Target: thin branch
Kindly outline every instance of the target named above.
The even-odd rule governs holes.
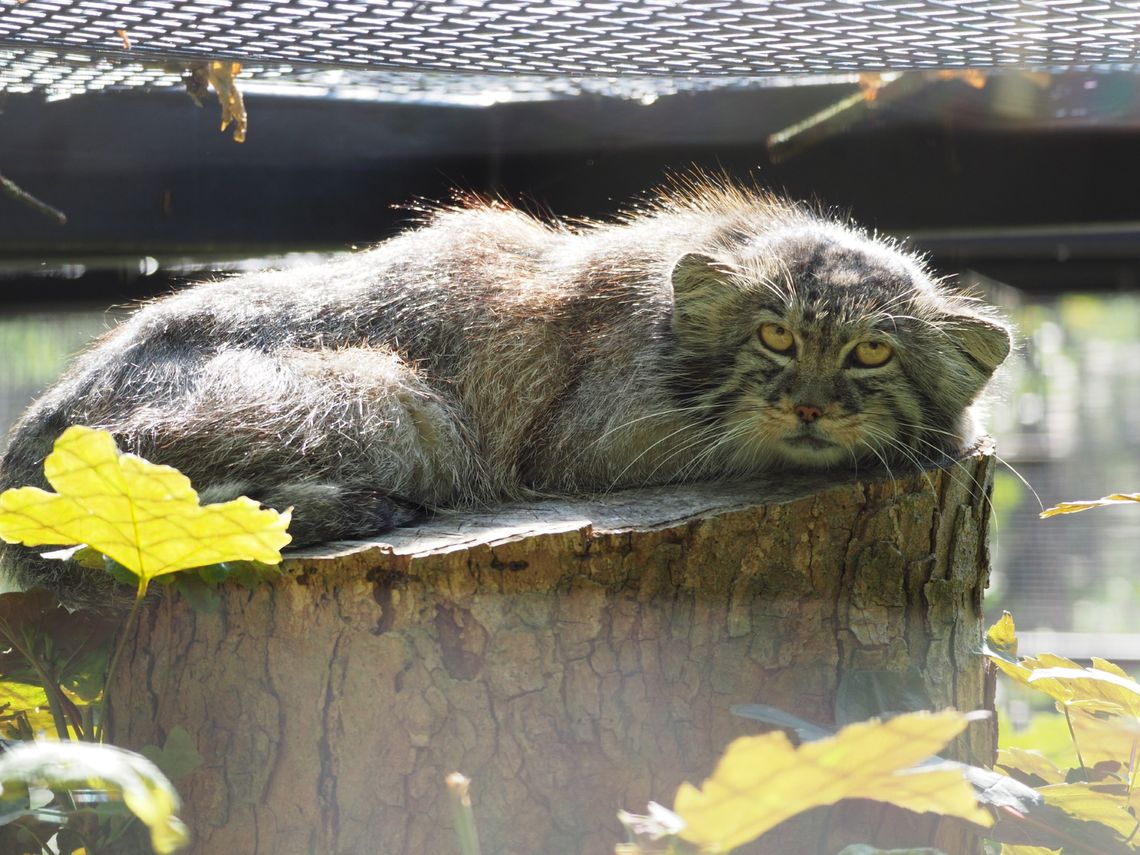
[[[32,208],[41,214],[55,220],[60,225],[64,225],[68,222],[66,214],[33,196],[18,186],[15,182],[0,173],[0,189],[7,196]]]

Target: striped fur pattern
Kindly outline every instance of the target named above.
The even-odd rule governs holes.
[[[306,269],[259,273],[197,286],[147,305],[90,349],[16,426],[0,470],[0,487],[42,483],[42,462],[55,438],[70,424],[110,429],[123,448],[185,471],[208,501],[248,495],[276,508],[293,507],[295,543],[365,537],[414,519],[426,509],[471,507],[536,495],[601,492],[636,485],[773,476],[776,470],[928,461],[955,452],[973,437],[971,406],[1011,347],[1008,327],[989,310],[935,282],[920,262],[892,244],[764,194],[717,182],[678,183],[612,223],[545,222],[503,204],[473,201],[433,213],[421,227],[341,261]],[[51,583],[74,602],[91,602],[106,594],[82,588],[91,578],[19,547],[6,547],[2,562],[23,583]],[[860,364],[855,348],[867,342],[892,354],[881,366]]]

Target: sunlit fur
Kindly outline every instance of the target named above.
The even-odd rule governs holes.
[[[71,423],[110,429],[123,448],[182,469],[209,501],[247,494],[277,508],[293,506],[296,542],[363,537],[412,520],[426,508],[471,507],[532,495],[598,492],[633,485],[771,475],[772,470],[928,461],[956,451],[973,436],[969,408],[1009,349],[1009,331],[991,312],[935,283],[919,262],[892,244],[760,193],[711,182],[678,182],[612,224],[544,222],[500,203],[473,202],[434,212],[421,227],[346,259],[313,268],[260,273],[201,285],[147,305],[86,353],[16,426],[0,471],[0,487],[42,483],[42,462],[54,439]],[[99,595],[81,591],[64,564],[39,560],[25,549],[6,548],[4,563],[24,583],[49,581],[76,602]],[[849,358],[851,350],[867,340],[887,344],[894,353],[881,367],[861,368]],[[757,331],[768,322],[792,332],[796,347],[780,354],[763,344]]]

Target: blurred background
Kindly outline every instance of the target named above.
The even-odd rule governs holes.
[[[1138,663],[1137,608],[1140,603],[1140,514],[1126,506],[1044,521],[1036,518],[1043,505],[1140,489],[1140,79],[1114,31],[1131,32],[1135,16],[1029,39],[984,42],[967,20],[965,39],[987,55],[941,53],[912,42],[892,54],[865,31],[836,35],[844,16],[751,20],[754,29],[779,23],[786,50],[773,60],[737,29],[705,55],[711,65],[694,69],[697,23],[716,30],[738,3],[703,3],[723,18],[680,22],[680,41],[659,40],[657,55],[633,50],[652,33],[634,29],[625,62],[560,66],[579,54],[540,34],[521,46],[524,58],[550,47],[520,74],[485,60],[493,51],[456,59],[444,12],[416,21],[443,4],[405,4],[399,20],[434,34],[443,51],[402,55],[410,67],[396,72],[371,57],[349,68],[340,56],[277,66],[270,44],[238,78],[249,120],[244,144],[219,131],[219,107],[212,92],[197,106],[186,90],[196,56],[186,46],[155,50],[160,60],[138,61],[150,24],[88,18],[51,29],[52,17],[16,19],[16,4],[0,10],[0,173],[67,217],[65,226],[12,195],[0,196],[0,431],[89,342],[135,302],[207,278],[262,266],[305,263],[381,240],[415,219],[418,204],[448,200],[454,188],[496,194],[530,210],[568,217],[609,217],[671,173],[697,167],[739,177],[909,242],[941,273],[997,302],[1017,324],[1019,343],[989,417],[1003,463],[996,485],[990,621],[1009,608],[1017,618],[1023,649]],[[238,37],[213,50],[245,59],[249,52]],[[495,3],[513,34],[531,25]],[[59,22],[67,2],[48,3]],[[905,20],[885,39],[903,38]],[[102,40],[87,44],[85,25]]]

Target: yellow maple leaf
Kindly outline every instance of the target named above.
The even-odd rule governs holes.
[[[1140,503],[1140,493],[1115,493],[1096,500],[1065,502],[1060,503],[1041,512],[1038,517],[1045,518],[1079,512],[1094,508],[1119,504]]]
[[[997,757],[994,767],[999,771],[1003,769],[1016,770],[1026,774],[1035,776],[1047,784],[1063,783],[1065,774],[1040,752],[1016,748],[1000,748],[997,753]]]
[[[1095,766],[1100,763],[1111,762],[1119,763],[1125,771],[1132,767],[1131,759],[1135,754],[1140,755],[1140,720],[1132,716],[1110,715],[1106,716],[1080,711],[1070,715],[1070,722],[1073,733],[1074,743],[1079,747],[1081,759],[1086,766]],[[1140,797],[1140,787],[1136,794]]]
[[[993,818],[977,804],[974,791],[956,767],[945,765],[914,767],[941,749],[967,726],[970,715],[950,710],[938,713],[919,712],[901,715],[887,721],[874,720],[849,725],[834,736],[794,747],[783,731],[740,738],[731,743],[710,778],[699,788],[683,783],[676,796],[674,810],[687,824],[679,835],[705,852],[726,852],[752,840],[792,816],[816,806],[829,805],[848,798],[874,799],[919,812],[932,812],[961,818],[988,828]]]
[[[172,467],[153,464],[135,455],[120,453],[108,432],[75,425],[63,433],[44,462],[45,475],[55,493],[32,487],[13,488],[0,493],[0,540],[28,545],[85,545],[102,552],[138,576],[140,596],[153,578],[182,570],[239,560],[279,563],[281,550],[292,538],[286,533],[291,513],[264,509],[252,500],[244,497],[220,504],[202,505],[188,478]]]
[[[1012,615],[1009,611],[1003,611],[1002,617],[989,628],[986,633],[986,642],[992,651],[1010,656],[1016,659],[1018,647],[1015,624]]]
[[[1064,705],[1073,705],[1090,712],[1107,712],[1140,717],[1140,686],[1134,679],[1103,668],[1085,668],[1072,664],[1034,669],[1027,679],[1027,685],[1040,690]]]
[[[1126,788],[1121,785],[1101,785],[1085,783],[1061,783],[1038,788],[1046,803],[1059,808],[1077,819],[1101,823],[1110,828],[1124,839],[1129,841],[1138,830],[1137,818],[1132,815]]]

